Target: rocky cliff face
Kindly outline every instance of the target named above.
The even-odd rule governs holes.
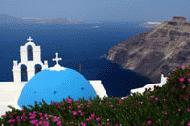
[[[160,78],[160,74],[163,73],[166,75],[177,66],[185,65],[189,65],[190,63],[190,23],[186,21],[186,19],[182,17],[174,17],[172,21],[164,22],[153,29],[152,31],[145,33],[140,34],[134,37],[130,38],[126,41],[120,43],[109,50],[107,58],[112,61],[121,65],[126,69],[134,70],[135,71],[150,78],[153,82],[159,82]]]

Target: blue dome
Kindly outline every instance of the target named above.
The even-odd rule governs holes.
[[[59,102],[68,97],[70,97],[76,100],[83,98],[87,100],[91,98],[97,97],[95,91],[88,81],[79,73],[74,70],[67,68],[64,70],[59,71],[49,70],[44,70],[40,72],[29,81],[24,87],[19,98],[18,103],[19,107],[30,105],[34,105],[35,101],[38,102],[42,102],[43,99],[46,103],[56,102]]]

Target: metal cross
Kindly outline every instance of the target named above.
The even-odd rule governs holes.
[[[30,42],[32,42],[33,38],[32,40],[31,36],[28,37],[30,38],[26,39]]]
[[[56,65],[59,65],[59,61],[61,61],[63,59],[58,57],[58,53],[55,53],[55,55],[56,57],[52,59],[52,60],[56,62]]]

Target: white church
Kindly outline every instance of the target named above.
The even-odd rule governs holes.
[[[55,54],[55,58],[52,59],[57,63],[52,67],[49,67],[48,62],[47,60],[43,61],[41,59],[41,47],[36,45],[31,37],[30,36],[27,40],[26,44],[20,47],[20,63],[16,60],[13,61],[13,70],[12,68],[13,76],[13,82],[0,82],[0,115],[5,114],[6,111],[10,110],[8,107],[9,105],[19,109],[21,108],[18,105],[18,100],[21,95],[23,89],[32,78],[34,78],[37,73],[43,70],[49,69],[50,70],[60,71],[65,69],[67,68],[60,66],[59,61],[63,59],[58,57],[58,53]],[[107,94],[101,80],[88,80],[89,84],[91,85],[95,92],[100,98],[107,97]],[[161,86],[165,84],[168,78],[163,76],[165,75],[161,75],[161,79],[160,83],[156,84],[148,84],[143,87],[134,89],[131,90],[131,94],[136,93],[142,93],[147,89],[151,88],[149,89],[153,90],[155,85],[157,86]],[[29,55],[29,53],[31,54],[33,55]]]
[[[20,62],[19,62],[16,60],[13,61],[13,70],[12,68],[13,76],[13,82],[0,82],[0,115],[4,114],[5,112],[9,110],[8,105],[12,106],[16,108],[20,108],[19,107],[17,102],[23,88],[29,80],[35,76],[35,74],[41,71],[50,68],[48,69],[53,69],[60,70],[64,68],[58,63],[62,59],[58,57],[58,53],[56,53],[56,57],[52,60],[56,62],[56,65],[53,67],[49,68],[47,60],[43,61],[41,59],[41,47],[36,45],[31,37],[30,36],[27,40],[26,44],[20,47]],[[102,80],[89,80],[90,84],[94,89],[96,93],[100,98],[107,97],[106,91],[101,81]],[[30,52],[33,55],[29,55]]]

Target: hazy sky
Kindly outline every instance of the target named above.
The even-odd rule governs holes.
[[[147,21],[151,20],[152,21],[168,19],[175,15],[179,15],[186,16],[190,19],[190,0],[0,0],[0,14],[9,14],[13,16],[26,17],[32,18],[43,17],[47,18],[52,17],[50,18],[59,17],[65,17],[71,19],[86,21]]]

